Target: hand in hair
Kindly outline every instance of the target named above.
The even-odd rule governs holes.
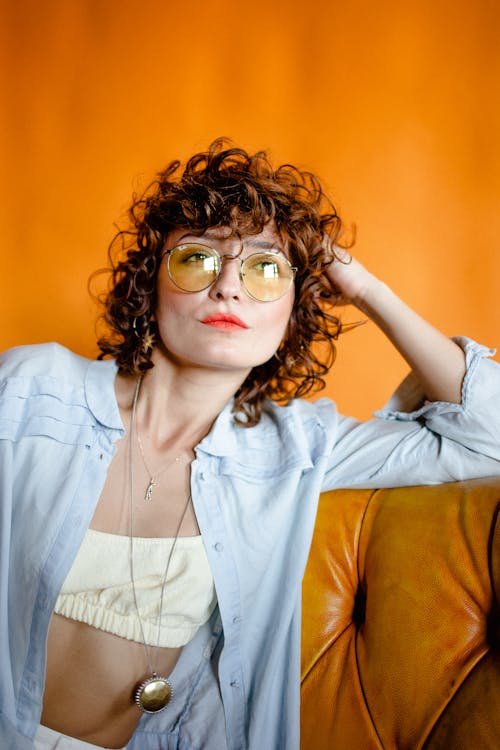
[[[335,245],[334,249],[335,257],[325,273],[331,285],[336,304],[341,305],[352,304],[369,316],[370,312],[365,306],[364,301],[372,289],[379,283],[377,278],[371,273],[344,248]]]

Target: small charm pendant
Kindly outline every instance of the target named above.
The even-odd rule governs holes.
[[[172,696],[172,688],[171,684],[167,678],[159,676],[154,672],[152,676],[141,683],[134,693],[134,700],[139,709],[144,712],[150,714],[157,713],[166,708]]]
[[[147,503],[148,502],[152,500],[153,486],[154,488],[155,483],[153,478],[151,478],[145,493],[144,499]]]

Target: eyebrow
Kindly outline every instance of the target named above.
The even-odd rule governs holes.
[[[251,236],[244,240],[244,245],[266,250],[273,250],[276,252],[280,252],[284,254],[284,249],[276,242],[255,238]],[[219,236],[209,231],[205,231],[202,236],[189,233],[189,232],[180,239],[182,240],[186,237],[195,237],[199,240],[207,239],[213,241],[223,241],[228,238]]]
[[[246,239],[244,244],[248,245],[252,247],[257,247],[263,249],[273,249],[278,251],[282,251],[282,248],[276,242],[272,242],[264,240],[254,239],[250,239],[247,241]]]

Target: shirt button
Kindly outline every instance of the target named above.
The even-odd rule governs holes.
[[[235,624],[239,624],[241,621],[241,617],[239,616],[235,616],[232,621],[234,625]]]
[[[239,681],[235,679],[231,681],[230,684],[231,687],[235,688],[239,687]]]
[[[223,545],[221,542],[217,542],[214,544],[214,548],[217,552],[221,552],[223,549]]]
[[[205,474],[202,470],[199,475],[200,482],[201,481],[205,481],[206,477],[205,478]]]

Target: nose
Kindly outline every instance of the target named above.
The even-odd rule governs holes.
[[[241,264],[238,256],[228,254],[222,255],[222,266],[219,276],[209,289],[209,295],[214,299],[240,299],[242,290],[242,283],[240,273]]]

